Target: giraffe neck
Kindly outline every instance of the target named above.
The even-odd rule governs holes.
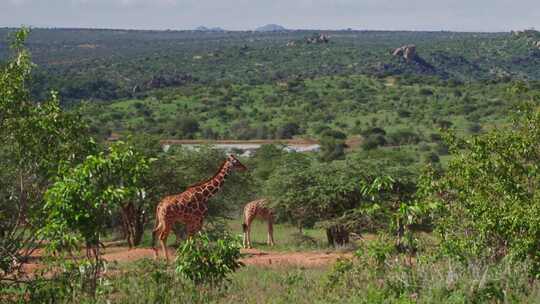
[[[213,196],[220,190],[229,174],[231,173],[231,166],[226,160],[218,171],[212,178],[207,181],[196,187],[197,192],[201,193],[203,198],[202,201],[206,201]]]

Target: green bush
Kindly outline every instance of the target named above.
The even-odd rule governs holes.
[[[285,124],[278,128],[276,135],[277,139],[290,139],[294,136],[301,133],[300,126],[294,122],[290,122]]]
[[[440,158],[437,153],[431,152],[426,155],[425,160],[426,163],[438,163],[440,162]]]
[[[226,277],[244,265],[239,261],[240,255],[241,242],[236,238],[226,235],[223,238],[212,241],[207,234],[200,233],[196,236],[185,241],[177,250],[176,265],[176,273],[183,277],[192,281],[197,284],[202,284],[207,283],[214,284],[222,282]]]
[[[540,275],[540,246],[537,239],[540,234],[540,205],[538,185],[540,185],[539,170],[540,151],[539,147],[540,137],[540,112],[532,105],[521,112],[511,128],[499,128],[465,140],[449,134],[448,139],[453,156],[443,176],[439,177],[432,173],[427,174],[431,180],[426,188],[431,195],[428,197],[441,207],[438,211],[437,228],[442,241],[441,246],[445,254],[459,257],[463,261],[470,259],[489,260],[499,260],[507,256],[520,260],[531,259],[536,267],[533,274]]]
[[[389,237],[384,235],[377,236],[377,239],[369,243],[364,247],[362,247],[355,252],[355,256],[358,258],[368,258],[368,262],[374,264],[378,268],[384,267],[389,257],[396,253],[396,249]]]
[[[373,136],[370,136],[363,142],[361,146],[363,150],[367,151],[368,150],[372,150],[377,148],[377,147],[385,145],[387,142],[385,137],[381,135],[377,135]]]
[[[343,159],[345,156],[345,151],[346,145],[343,140],[337,139],[330,137],[326,137],[321,140],[321,150],[320,159],[327,162],[339,159]]]
[[[420,137],[417,133],[407,130],[399,130],[397,131],[392,133],[388,135],[389,141],[394,145],[401,145],[416,144],[420,142]]]

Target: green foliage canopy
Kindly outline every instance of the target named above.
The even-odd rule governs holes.
[[[87,245],[98,246],[100,237],[104,232],[111,213],[127,200],[137,195],[144,190],[139,182],[149,169],[150,160],[137,153],[130,147],[121,142],[109,147],[108,153],[102,152],[96,155],[89,155],[83,163],[73,168],[65,167],[57,180],[47,191],[45,209],[47,216],[46,225],[40,230],[41,234],[50,240],[48,247],[54,250],[74,246],[81,237],[85,240]]]
[[[224,279],[243,265],[240,261],[240,252],[241,244],[239,239],[227,235],[214,241],[207,235],[200,233],[198,235],[185,241],[177,250],[176,265],[176,273],[187,279],[192,281],[197,284],[207,283],[212,284],[220,283]]]
[[[40,242],[34,231],[41,226],[45,218],[43,207],[43,196],[52,179],[57,175],[59,167],[62,163],[66,166],[80,162],[89,151],[95,151],[96,146],[88,135],[87,129],[85,124],[76,113],[66,113],[60,108],[58,96],[53,92],[47,101],[40,103],[31,102],[28,84],[33,66],[29,53],[23,46],[29,30],[23,29],[15,33],[12,46],[13,56],[6,64],[0,66],[0,141],[5,144],[0,145],[0,269],[9,273],[14,261],[24,261]]]
[[[540,261],[540,194],[539,190],[540,182],[539,173],[540,153],[540,112],[530,105],[518,112],[518,116],[511,127],[498,129],[464,140],[450,134],[446,138],[451,145],[453,157],[447,171],[439,177],[433,172],[428,172],[429,182],[423,183],[422,190],[431,200],[439,205],[437,225],[445,252],[459,257],[463,260],[471,258],[482,258],[497,259],[507,256],[521,259],[530,258],[538,265]]]

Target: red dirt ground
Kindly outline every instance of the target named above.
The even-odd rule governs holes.
[[[351,257],[352,253],[314,251],[300,252],[286,252],[264,251],[256,249],[241,249],[244,256],[241,260],[245,265],[254,265],[264,267],[278,267],[287,266],[310,267],[320,267],[329,265],[333,263],[339,258],[344,258]],[[136,248],[131,250],[127,247],[121,246],[107,246],[104,251],[103,258],[110,262],[127,263],[146,258],[152,259],[154,254],[152,248]],[[40,261],[42,251],[36,251],[31,262],[23,265],[23,272],[27,274],[31,274],[43,267]],[[169,248],[170,257],[174,257],[174,250]],[[163,259],[163,254],[159,256]]]
[[[313,267],[320,267],[332,264],[339,258],[347,258],[352,257],[352,253],[326,252],[267,252],[255,249],[249,249],[241,251],[247,254],[250,254],[241,260],[247,265],[268,266],[268,267],[277,266],[290,266]]]
[[[352,253],[320,252],[282,252],[264,251],[256,249],[243,249],[242,253],[246,255],[240,260],[246,265],[269,266],[291,266],[314,267],[324,266],[332,263],[341,257],[351,257]],[[138,248],[130,250],[125,247],[114,247],[107,248],[103,257],[110,262],[115,261],[120,263],[127,262],[131,262],[145,258],[153,258],[153,250],[148,248]],[[174,251],[169,249],[170,256],[174,258]]]

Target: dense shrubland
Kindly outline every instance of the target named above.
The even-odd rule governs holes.
[[[324,32],[330,36],[330,44],[312,44],[298,43],[293,47],[286,47],[287,41],[297,41],[313,35],[315,31],[294,31],[274,33],[244,32],[150,31],[72,29],[34,29],[28,45],[40,67],[35,73],[33,84],[33,94],[43,99],[49,89],[56,89],[62,94],[64,103],[77,102],[81,99],[113,100],[119,98],[135,97],[146,91],[158,88],[182,86],[193,83],[205,84],[230,83],[242,85],[268,84],[295,79],[299,75],[308,78],[325,76],[367,74],[377,76],[405,75],[412,80],[416,76],[441,77],[460,81],[479,80],[539,79],[540,50],[532,46],[530,36],[505,33],[407,32],[365,31],[350,31]],[[421,61],[434,68],[425,69],[422,64],[412,63],[390,56],[395,48],[411,43],[416,45]],[[4,42],[12,29],[0,29],[0,41]],[[8,55],[6,44],[0,43],[0,60]]]
[[[315,77],[285,77],[278,83],[264,81],[223,83],[209,76],[207,86],[197,83],[142,92],[140,98],[103,103],[87,102],[78,108],[84,119],[76,112],[62,110],[56,92],[44,103],[31,103],[31,62],[23,44],[27,32],[21,30],[15,38],[12,58],[1,66],[0,91],[0,136],[5,144],[0,150],[1,185],[0,210],[0,297],[1,301],[105,303],[112,301],[133,303],[164,302],[253,302],[274,300],[279,302],[424,303],[491,303],[539,301],[539,253],[538,144],[540,138],[539,89],[537,81],[459,82],[434,78],[420,81],[407,76],[383,78],[314,71]],[[176,268],[146,260],[128,265],[105,264],[100,258],[101,241],[120,230],[133,247],[142,244],[158,199],[214,174],[223,158],[223,153],[208,146],[195,150],[174,147],[164,153],[157,142],[164,136],[182,138],[286,138],[305,136],[321,139],[321,152],[304,154],[284,152],[279,146],[265,145],[250,158],[242,160],[250,171],[230,176],[222,192],[212,200],[205,234],[182,244],[177,251]],[[329,245],[355,250],[352,258],[337,262],[332,269],[277,269],[241,268],[238,239],[228,234],[227,219],[237,218],[244,202],[263,196],[269,198],[280,224],[293,225],[306,240],[305,229],[324,229]],[[17,270],[39,246],[50,249],[48,268],[34,278],[23,277]],[[450,46],[441,38],[454,33],[400,33],[397,37],[432,39],[437,47]],[[271,57],[276,36],[263,34],[255,43],[269,47],[256,54]],[[113,131],[123,132],[124,142],[102,145],[99,139]],[[344,144],[353,134],[362,136],[362,145],[352,150]],[[164,37],[160,43],[169,43],[172,33],[145,34],[149,40]],[[511,39],[501,34],[486,34],[479,38],[494,42]],[[358,236],[376,235],[375,239],[349,240],[351,231]],[[346,37],[335,36],[329,46],[345,43]],[[110,32],[90,31],[87,36],[95,39]],[[367,33],[352,34],[394,37],[392,33]],[[127,46],[125,56],[138,56]],[[51,61],[38,50],[38,60]],[[238,50],[249,56],[250,46]],[[224,39],[220,34],[209,34],[209,38]],[[63,50],[74,56],[81,50]],[[96,81],[96,89],[109,87]],[[456,34],[470,44],[466,34]],[[86,259],[79,249],[88,248]],[[319,46],[300,46],[315,51]],[[520,43],[519,35],[509,45]],[[141,33],[124,32],[125,37]],[[286,33],[279,39],[292,39]],[[96,142],[90,135],[101,135]]]
[[[485,84],[473,83],[449,86],[444,82],[431,84],[421,83],[405,84],[401,78],[379,79],[363,76],[345,77],[334,77],[305,80],[302,90],[291,92],[279,85],[241,86],[233,85],[224,87],[196,86],[159,90],[142,100],[122,100],[109,103],[84,103],[78,109],[88,122],[93,133],[102,139],[112,133],[126,134],[143,132],[166,138],[191,139],[285,139],[293,137],[302,137],[320,140],[324,154],[320,158],[324,160],[342,159],[347,148],[345,142],[347,138],[362,137],[361,149],[368,150],[380,147],[384,149],[412,149],[421,154],[423,159],[435,163],[448,153],[439,136],[440,129],[451,127],[461,134],[476,134],[507,123],[510,112],[530,95],[539,95],[535,83],[514,82]],[[529,89],[529,93],[512,94],[512,89],[523,85]],[[340,89],[339,83],[347,80],[349,89]],[[430,95],[419,94],[425,90],[430,90]]]

